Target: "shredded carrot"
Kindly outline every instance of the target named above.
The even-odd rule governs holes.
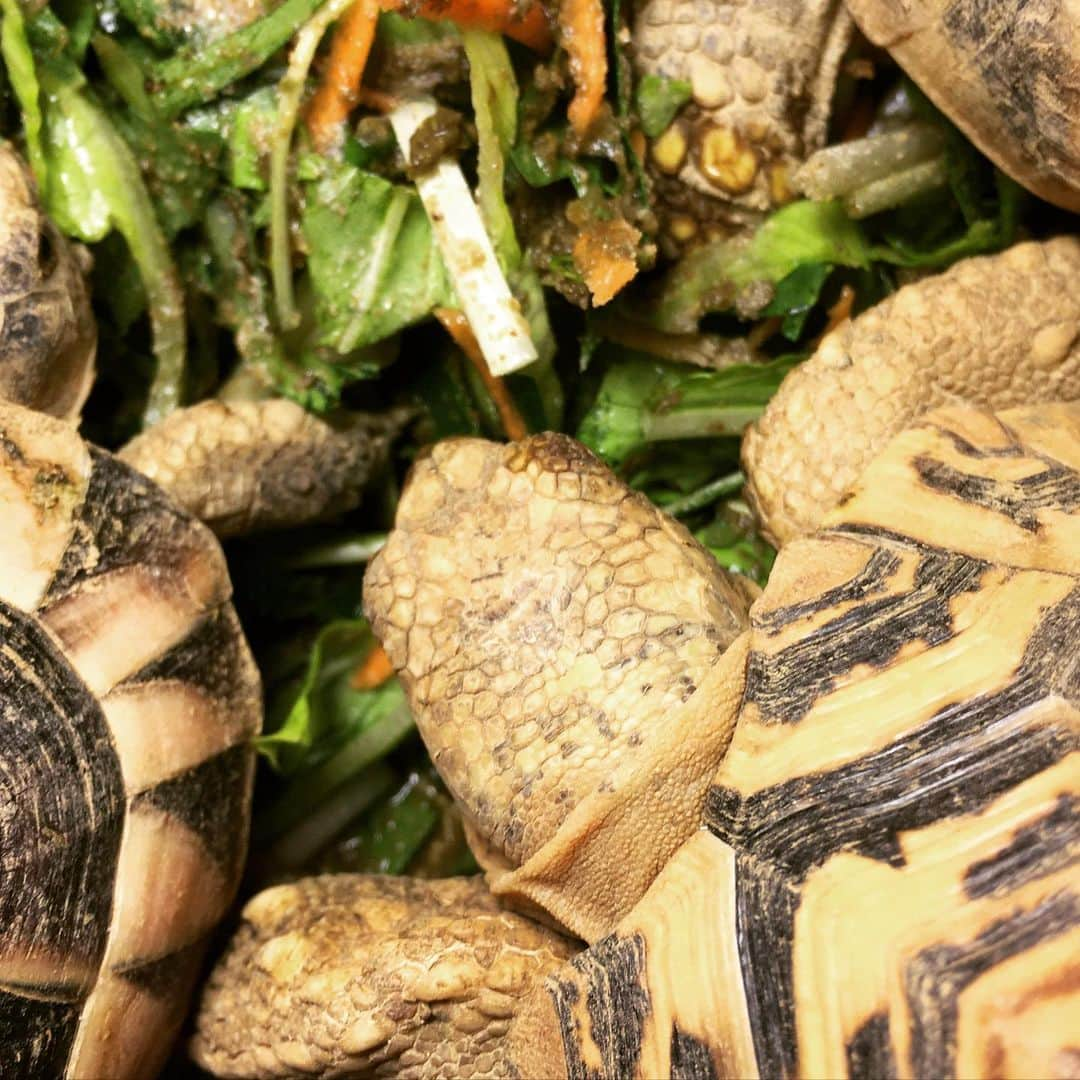
[[[827,310],[828,320],[825,328],[817,340],[821,341],[830,333],[849,319],[855,298],[855,290],[851,285],[845,284],[842,288],[838,300]]]
[[[335,30],[324,77],[310,103],[307,113],[307,122],[315,148],[321,152],[326,152],[340,136],[344,122],[357,101],[356,97],[374,38],[380,8],[379,0],[356,0]]]
[[[746,337],[747,342],[751,349],[756,350],[762,346],[765,342],[781,329],[782,319],[778,316],[770,316],[751,329]]]
[[[606,221],[592,219],[582,227],[575,240],[572,251],[573,260],[591,294],[594,306],[598,307],[607,303],[630,281],[636,276],[638,270],[636,255],[641,232],[622,218],[616,218]]]
[[[492,375],[470,325],[463,312],[452,308],[436,308],[434,313],[440,322],[477,370],[498,411],[504,432],[510,441],[520,441],[528,436],[528,429],[502,378]]]
[[[584,136],[595,119],[605,96],[607,73],[607,57],[602,0],[562,0],[559,15],[561,42],[569,57],[571,74],[575,85],[575,94],[567,111],[570,122],[577,136]]]
[[[552,42],[551,32],[540,0],[534,0],[522,14],[518,12],[515,0],[421,0],[417,13],[426,18],[448,20],[463,28],[485,30],[503,34],[540,53],[549,52]]]
[[[380,10],[400,10],[406,0],[356,0],[335,31],[324,76],[308,107],[307,122],[316,151],[326,153],[341,136],[344,122],[361,97],[361,82],[374,39]],[[505,34],[539,52],[549,51],[551,44],[551,33],[541,3],[536,0],[520,15],[514,0],[422,0],[416,14],[433,19],[447,19],[463,27],[482,29]]]
[[[393,667],[389,658],[381,645],[376,644],[368,653],[351,676],[349,684],[354,690],[368,690],[377,688],[387,681],[393,674]]]

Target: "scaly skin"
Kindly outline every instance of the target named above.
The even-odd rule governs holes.
[[[31,175],[10,145],[0,140],[0,398],[65,419],[76,419],[93,382],[97,334],[84,277],[86,250],[69,244],[41,211]]]
[[[720,201],[731,221],[749,222],[794,196],[787,177],[809,154],[823,145],[838,66],[851,32],[851,20],[840,0],[808,0],[796,3],[777,3],[773,0],[645,0],[636,7],[633,31],[635,65],[639,73],[689,81],[694,98],[665,132],[652,142],[649,161],[660,173]],[[689,217],[684,224],[673,218],[674,232],[688,233],[694,222]]]
[[[698,819],[703,783],[728,740],[735,707],[723,685],[732,642],[745,626],[749,597],[684,530],[640,495],[629,491],[590,453],[563,435],[544,435],[507,447],[470,439],[442,443],[416,466],[399,505],[395,532],[367,573],[365,609],[401,678],[433,760],[462,808],[474,846],[496,893],[530,907],[538,905],[570,930],[589,940],[606,931],[635,901]],[[661,778],[654,764],[665,753],[672,754]]]
[[[178,411],[134,439],[117,455],[166,490],[174,501],[224,537],[316,521],[355,507],[372,474],[385,458],[391,434],[400,421],[361,414],[351,417],[345,426],[335,427],[286,399],[253,402],[207,401]]]
[[[197,1063],[219,1076],[272,1078],[312,1073],[325,1077],[349,1075],[462,1078],[510,1076],[501,1045],[521,999],[535,982],[556,969],[577,950],[570,941],[530,920],[501,910],[480,879],[425,880],[355,875],[329,875],[268,889],[246,904],[242,925],[205,989],[192,1051]]]
[[[778,545],[811,532],[894,435],[927,409],[960,400],[999,409],[1021,404],[1080,399],[1080,239],[1061,237],[1047,242],[1018,244],[1002,254],[966,259],[945,272],[908,286],[829,334],[811,358],[788,375],[762,416],[743,438],[743,464],[749,478],[746,492],[769,538]]]

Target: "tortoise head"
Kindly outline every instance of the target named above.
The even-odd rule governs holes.
[[[496,893],[530,909],[540,908],[586,940],[603,933],[632,906],[679,844],[697,826],[705,786],[730,737],[744,672],[739,645],[753,591],[725,573],[682,527],[618,481],[593,455],[565,436],[547,434],[507,447],[470,438],[442,443],[415,466],[399,506],[396,528],[365,581],[366,612],[400,675],[434,762],[464,811],[471,841]]]
[[[84,276],[86,250],[69,244],[40,209],[32,177],[10,144],[0,140],[0,398],[66,419],[77,417],[93,383],[97,333]]]

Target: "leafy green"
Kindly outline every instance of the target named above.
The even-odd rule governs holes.
[[[807,262],[799,265],[789,274],[778,282],[772,301],[761,312],[761,316],[782,316],[781,333],[791,341],[796,341],[800,337],[807,318],[819,299],[823,285],[833,269],[830,263]]]
[[[671,333],[693,332],[703,314],[735,308],[745,290],[760,283],[776,284],[804,264],[831,264],[861,268],[869,266],[872,253],[858,224],[849,219],[838,201],[818,203],[803,200],[790,204],[771,215],[746,242],[725,239],[709,243],[689,252],[667,273],[651,306],[651,323],[658,329]]]
[[[185,369],[186,329],[183,290],[168,246],[134,155],[111,123],[106,113],[83,86],[81,74],[48,60],[39,73],[46,96],[45,149],[49,179],[45,189],[45,206],[61,230],[84,241],[100,241],[114,226],[125,239],[141,274],[154,332],[154,349],[157,365],[146,409],[146,421],[155,422],[180,404]]]
[[[264,192],[268,186],[263,170],[263,162],[274,126],[276,113],[276,88],[264,85],[240,101],[232,117],[228,142],[228,178],[233,187]]]
[[[595,401],[581,422],[576,436],[615,468],[650,442],[740,434],[747,424],[757,418],[785,375],[797,360],[788,356],[760,365],[740,364],[715,371],[670,363],[627,351],[606,370]]]
[[[763,586],[766,582],[776,557],[776,552],[755,530],[752,516],[744,503],[733,501],[721,506],[713,520],[695,532],[695,538],[708,549],[720,564],[730,571],[743,574]]]
[[[298,685],[276,704],[276,712],[282,713],[282,701],[289,700],[288,712],[275,728],[273,712],[270,719],[271,732],[256,739],[256,746],[279,771],[293,774],[328,758],[344,744],[370,731],[404,705],[404,692],[394,678],[371,690],[358,690],[352,686],[350,678],[377,643],[365,620],[335,620],[324,626],[313,644],[305,673]]]
[[[428,316],[437,305],[454,305],[453,293],[426,213],[415,191],[349,165],[328,163],[323,177],[305,185],[305,204],[300,223],[308,250],[308,267],[314,294],[318,341],[342,354],[384,338]]]
[[[691,85],[687,80],[671,79],[648,73],[638,83],[635,93],[635,102],[642,129],[646,136],[655,138],[668,128],[677,113],[692,97]]]
[[[293,35],[327,0],[286,0],[281,5],[262,18],[210,44],[193,44],[178,51],[172,56],[155,64],[150,74],[155,87],[154,102],[164,116],[173,116],[190,107],[210,100],[231,84],[259,68],[290,39]]]
[[[47,182],[47,163],[42,141],[43,118],[40,102],[40,87],[21,9],[18,0],[0,0],[0,11],[4,15],[0,27],[0,55],[3,59],[10,84],[19,103],[30,165],[39,186],[44,189]]]

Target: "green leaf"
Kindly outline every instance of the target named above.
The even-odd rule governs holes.
[[[734,501],[722,506],[712,521],[694,533],[695,537],[725,569],[749,577],[760,585],[765,586],[777,553],[755,530],[752,516],[744,504]]]
[[[352,675],[377,643],[365,620],[336,620],[323,627],[312,646],[306,671],[298,685],[282,699],[272,704],[270,724],[274,723],[274,712],[281,714],[284,700],[290,702],[284,718],[276,728],[256,740],[256,746],[279,772],[294,773],[327,758],[344,743],[362,734],[404,703],[404,693],[396,679],[390,679],[373,690],[356,690],[351,684]]]
[[[762,316],[783,316],[781,331],[789,340],[796,341],[800,336],[808,316],[820,297],[821,290],[833,267],[828,263],[804,263],[797,267],[777,284],[773,299],[761,313]]]
[[[655,138],[668,128],[677,113],[692,97],[691,84],[685,80],[671,79],[648,73],[638,83],[635,94],[635,101],[642,129],[646,136]]]
[[[782,357],[763,365],[740,364],[714,371],[666,362],[624,349],[623,358],[612,363],[604,375],[597,397],[578,429],[577,437],[615,468],[648,443],[678,439],[738,435],[757,418],[787,372],[798,362],[796,357]]]
[[[453,293],[427,216],[415,191],[343,163],[329,166],[324,177],[305,186],[305,205],[300,222],[309,251],[308,265],[314,296],[320,343],[344,355],[361,346],[377,342],[427,317],[436,306],[455,304]]]
[[[156,217],[154,207],[133,154],[96,101],[80,86],[81,80],[67,66],[46,62],[40,75],[47,99],[45,125],[49,180],[45,193],[46,209],[63,232],[88,242],[101,240],[114,225],[123,236],[139,269],[146,293],[153,330],[157,370],[151,385],[146,414],[147,423],[155,422],[180,404],[185,367],[186,335],[183,292],[168,244]]]
[[[759,283],[778,283],[802,265],[827,263],[859,268],[870,266],[871,252],[859,224],[849,219],[838,201],[822,202],[797,201],[773,213],[747,241],[722,240],[703,245],[684,256],[665,277],[650,311],[652,325],[667,333],[695,332],[699,319],[706,313],[733,309],[746,288]]]
[[[287,0],[262,18],[208,45],[191,45],[155,65],[151,73],[155,88],[154,101],[159,111],[165,116],[173,116],[187,108],[213,99],[225,88],[259,68],[275,53],[284,46],[298,29],[321,7],[325,0]]]
[[[21,9],[17,0],[0,0],[0,11],[4,15],[0,27],[0,55],[3,59],[8,79],[20,106],[29,162],[40,189],[44,190],[47,183],[47,163],[42,141],[43,118],[40,100],[40,87]]]
[[[242,100],[233,114],[228,141],[228,167],[229,181],[234,187],[263,192],[268,187],[264,166],[276,121],[277,99],[276,88],[267,86],[258,89]]]

